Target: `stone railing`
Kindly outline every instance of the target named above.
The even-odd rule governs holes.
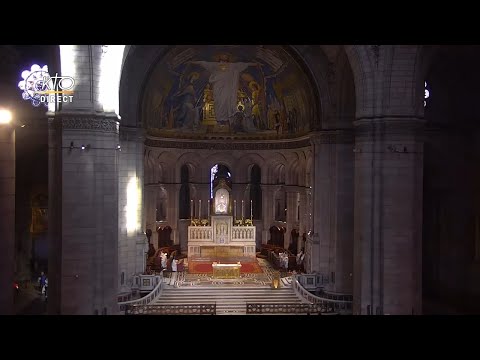
[[[342,293],[334,293],[323,290],[322,290],[318,296],[322,298],[325,298],[331,300],[348,301],[353,302],[353,296],[352,294]]]
[[[156,276],[157,280],[157,284],[153,290],[148,294],[142,298],[129,301],[121,302],[118,303],[118,311],[126,313],[127,309],[132,306],[143,305],[151,304],[150,303],[162,294],[164,280],[163,275],[163,271],[160,275]]]
[[[210,226],[190,226],[188,227],[189,233],[189,237],[188,235],[189,240],[198,240],[213,241],[213,236],[212,227]]]
[[[299,283],[306,289],[310,291],[314,291],[319,288],[323,288],[325,286],[329,284],[329,277],[326,275],[313,273],[315,274],[300,274],[296,275],[296,277]]]
[[[332,307],[325,303],[303,304],[295,304],[297,303],[289,304],[279,304],[263,303],[265,304],[257,303],[246,303],[246,313],[249,314],[308,314],[306,315],[315,314],[330,313],[334,312]]]
[[[125,314],[128,315],[216,315],[216,304],[214,303],[212,304],[201,304],[179,305],[130,305],[126,307]]]
[[[341,314],[352,314],[352,301],[344,300],[337,300],[321,297],[314,295],[304,288],[300,283],[297,278],[297,276],[292,276],[292,286],[296,294],[301,298],[303,302],[313,304],[324,304],[329,310],[329,312],[335,312]]]
[[[255,227],[253,226],[236,226],[232,227],[232,241],[240,240],[239,241],[251,240],[255,241]]]
[[[117,301],[118,303],[130,301],[132,298],[132,292],[128,292],[128,293],[119,294],[117,297]]]

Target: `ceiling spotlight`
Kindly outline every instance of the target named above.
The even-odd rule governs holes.
[[[86,148],[86,146],[82,144],[81,149],[81,150],[85,150]]]

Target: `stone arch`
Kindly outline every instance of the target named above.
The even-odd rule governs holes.
[[[141,102],[143,97],[145,85],[154,67],[173,46],[162,45],[154,46],[132,45],[126,45],[124,49],[121,61],[121,73],[119,85],[120,114],[124,125],[140,127],[142,126],[140,117],[141,113]],[[325,112],[324,107],[328,110],[329,106],[328,93],[328,86],[325,75],[326,71],[323,65],[328,62],[322,48],[315,46],[310,46],[290,45],[282,47],[297,63],[303,71],[311,83],[314,112],[314,116],[316,121],[322,118]],[[318,56],[326,60],[319,62]],[[318,49],[312,53],[312,48]]]
[[[249,153],[242,156],[239,160],[236,169],[237,174],[238,172],[237,182],[241,182],[245,183],[249,182],[250,175],[251,169],[253,165],[258,165],[262,169],[265,165],[266,160],[260,154],[254,153]]]
[[[201,168],[200,164],[198,160],[198,154],[190,152],[181,155],[176,161],[175,172],[176,170],[175,178],[175,182],[180,182],[180,176],[181,176],[180,172],[183,165],[187,165],[189,169],[189,181],[194,182],[201,181]]]
[[[289,156],[290,160],[287,165],[286,169],[285,178],[285,183],[289,185],[297,185],[298,181],[296,170],[298,166],[299,158],[298,154],[296,152],[292,152]]]
[[[161,164],[163,170],[162,175],[162,182],[166,183],[171,182],[169,183],[175,182],[175,177],[176,159],[177,155],[176,155],[170,151],[161,151],[156,157],[156,161]]]
[[[375,89],[374,85],[375,75],[375,62],[380,59],[380,48],[375,45],[346,45],[344,46],[352,71],[355,85],[356,105],[356,119],[371,116],[375,113],[375,108],[373,107],[375,96]]]
[[[217,152],[212,154],[211,154],[205,159],[203,163],[205,168],[202,169],[202,173],[208,174],[208,179],[210,182],[210,171],[215,164],[222,164],[228,167],[230,171],[231,175],[231,179],[233,183],[238,182],[239,175],[237,170],[239,166],[236,166],[238,159],[232,155],[228,153],[222,152]]]

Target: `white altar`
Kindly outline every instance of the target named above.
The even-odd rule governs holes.
[[[211,223],[207,226],[188,226],[188,258],[197,257],[255,257],[256,253],[255,226],[233,226],[233,217],[228,215],[211,215]]]

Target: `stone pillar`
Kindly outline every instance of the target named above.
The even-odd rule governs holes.
[[[119,240],[118,244],[119,260],[119,273],[125,273],[125,277],[126,281],[130,281],[132,275],[143,272],[145,269],[146,252],[148,251],[147,240],[145,234],[145,222],[143,212],[144,197],[143,194],[144,182],[143,178],[144,152],[144,140],[143,129],[137,128],[129,128],[121,126],[120,129],[120,142],[121,150],[119,153],[119,163],[118,196],[119,206],[117,210],[119,227],[118,226]],[[152,228],[152,233],[156,230]]]
[[[144,187],[145,193],[144,200],[145,212],[144,210],[145,218],[145,229],[152,229],[152,235],[151,242],[155,245],[154,241],[155,237],[153,233],[156,232],[156,203],[158,187],[155,185],[148,185]]]
[[[328,291],[352,294],[353,250],[353,137],[350,131],[344,130],[333,130],[319,133],[312,140],[316,142],[315,146],[319,151],[315,156],[315,173],[314,194],[318,197],[315,204],[320,212],[314,212],[317,232],[319,236],[320,246],[320,264],[321,268],[329,278]]]
[[[336,292],[347,293],[352,293],[353,251],[353,134],[346,130],[332,130],[318,133],[311,138],[314,145],[314,155],[315,175],[313,187],[314,201],[314,240],[318,240],[319,252],[318,266],[314,263],[316,259],[312,259],[313,268],[328,276],[330,280],[328,290]]]
[[[167,200],[168,204],[167,213],[167,223],[172,229],[171,239],[173,240],[174,244],[181,244],[179,234],[178,224],[179,212],[179,193],[181,185],[179,184],[167,184],[165,186],[167,193],[168,198]]]
[[[72,314],[111,314],[117,312],[118,236],[118,119],[96,113],[78,112],[59,112],[54,120],[50,119],[49,143],[49,212],[51,209],[49,228],[49,313]]]
[[[0,124],[0,235],[0,315],[9,315],[13,314],[14,292],[13,286],[14,278],[14,261],[15,257],[14,253],[15,245],[15,131],[13,126],[9,124]]]
[[[294,186],[286,186],[287,214],[286,220],[287,224],[287,229],[284,240],[284,248],[288,249],[291,239],[291,232],[294,228],[298,228],[299,223],[297,218],[299,195],[298,189]]]
[[[48,117],[48,141],[49,145],[48,160],[48,254],[48,276],[49,280],[48,293],[48,314],[56,315],[61,314],[62,257],[58,255],[62,253],[62,198],[63,194],[57,190],[62,188],[62,123],[60,118]]]
[[[262,213],[263,225],[262,244],[266,244],[269,239],[270,239],[269,228],[273,225],[274,221],[274,189],[276,185],[261,185],[262,191]]]
[[[356,120],[355,153],[354,264],[354,314],[421,314],[422,278],[422,267],[421,263],[422,239],[423,142],[420,135],[423,127],[423,120],[413,118]]]
[[[307,189],[302,189],[299,194],[300,208],[299,236],[297,242],[297,252],[299,252],[304,244],[302,244],[302,237],[303,233],[308,233],[309,229],[308,228],[308,219],[309,215],[307,203]]]

